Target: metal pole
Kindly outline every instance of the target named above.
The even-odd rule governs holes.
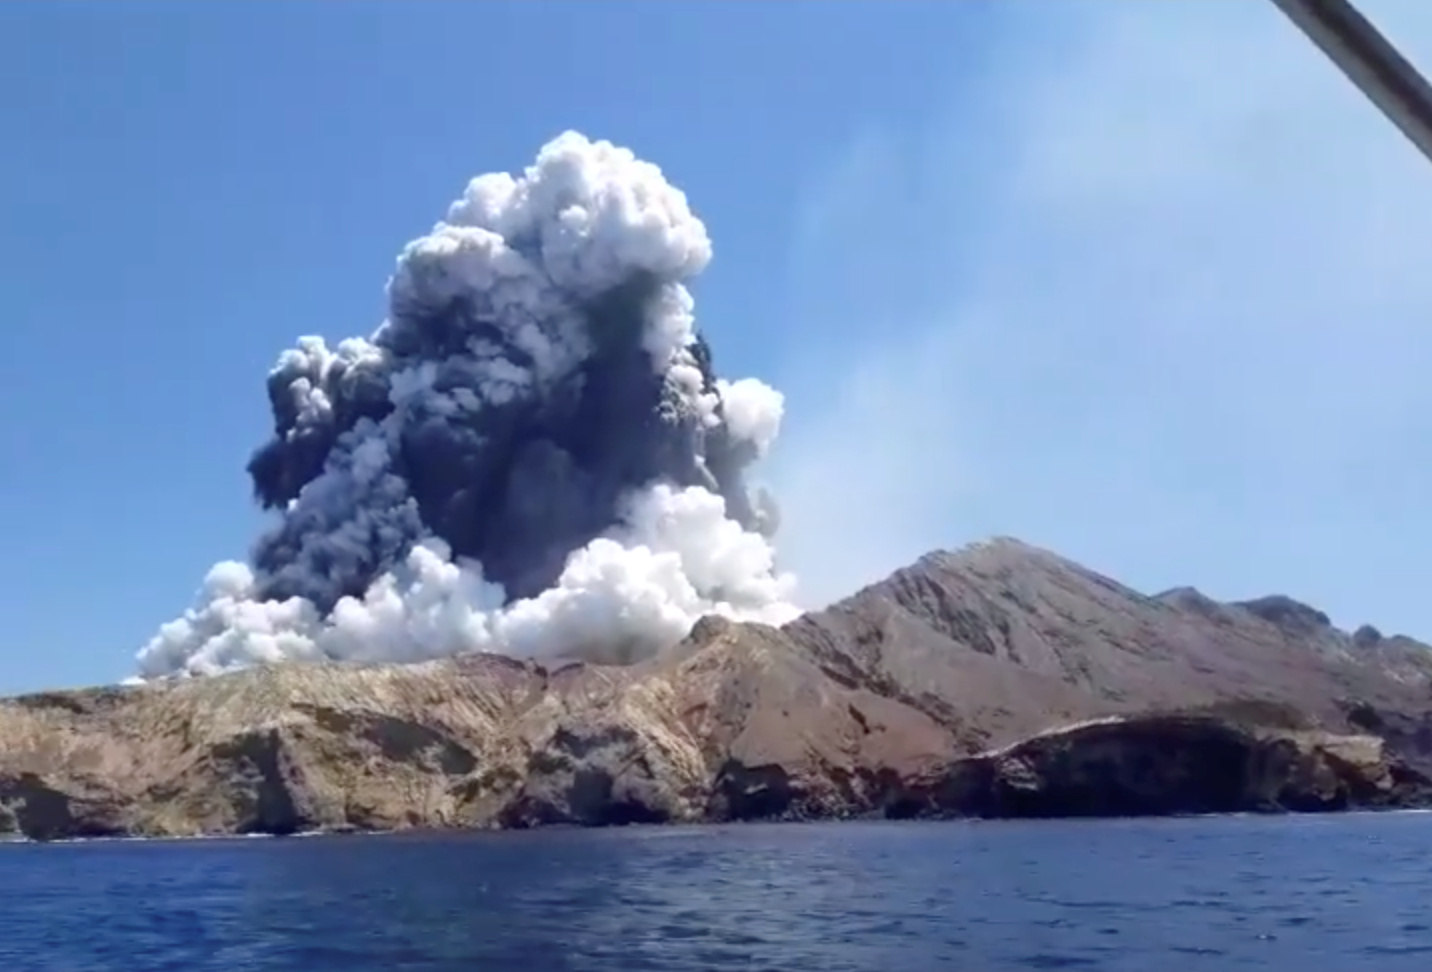
[[[1346,0],[1272,0],[1393,123],[1432,161],[1432,87],[1378,30]]]

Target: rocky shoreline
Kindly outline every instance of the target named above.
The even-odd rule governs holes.
[[[1149,598],[1038,549],[1008,541],[930,558],[832,608],[778,629],[707,618],[675,649],[632,666],[546,665],[487,654],[408,665],[290,664],[189,681],[38,694],[0,701],[0,833],[37,839],[680,823],[851,818],[1033,817],[1324,811],[1432,806],[1432,649],[1410,640],[1347,636],[1283,598],[1225,606],[1184,590]]]
[[[422,812],[423,802],[398,801],[381,814],[320,803],[299,774],[284,775],[293,754],[250,752],[238,777],[250,779],[213,818],[167,817],[162,806],[147,805],[163,793],[130,803],[121,794],[54,786],[38,773],[0,776],[0,835],[32,840],[135,837],[165,838],[270,834],[385,832],[408,829],[491,828],[858,819],[992,819],[1302,812],[1416,808],[1432,805],[1432,783],[1390,756],[1377,737],[1251,730],[1206,716],[1151,716],[1102,720],[1046,733],[1010,747],[953,761],[942,770],[909,778],[874,776],[858,786],[838,777],[814,787],[777,766],[724,767],[707,794],[705,813],[673,816],[663,804],[615,794],[609,778],[574,779],[540,807],[519,797],[494,814],[460,817]]]
[[[1111,717],[1052,730],[997,750],[947,760],[873,761],[756,762],[729,755],[686,777],[657,762],[661,741],[650,724],[577,732],[571,725],[551,726],[541,750],[523,746],[521,759],[499,763],[432,725],[366,710],[334,710],[302,702],[300,686],[332,685],[358,672],[319,668],[236,675],[280,708],[274,689],[289,684],[288,717],[199,745],[172,760],[119,747],[86,760],[73,748],[50,767],[0,772],[0,832],[34,840],[117,837],[168,837],[467,828],[516,829],[555,825],[597,826],[773,820],[1006,818],[1327,811],[1417,807],[1432,804],[1430,780],[1395,757],[1380,737],[1238,725],[1224,716],[1180,714]],[[10,702],[44,724],[52,739],[80,740],[82,720],[104,714],[102,732],[123,741],[125,722],[137,736],[175,717],[152,711],[180,686],[25,698]],[[169,722],[171,733],[191,740],[207,730],[199,720]],[[846,716],[873,732],[862,709],[849,708]],[[483,668],[510,662],[485,658],[465,661]],[[120,768],[135,772],[147,782],[137,787]],[[164,780],[150,776],[160,766],[174,771]],[[222,690],[223,680],[192,685]]]

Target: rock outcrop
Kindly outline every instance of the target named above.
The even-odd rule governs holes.
[[[1425,779],[1388,755],[1384,742],[1377,737],[1247,728],[1210,716],[1158,715],[1141,717],[1116,717],[1045,733],[1008,748],[958,761],[936,780],[913,786],[891,815],[1009,817],[1130,816],[1208,813],[1341,810],[1419,804],[1428,798]]]
[[[1149,598],[1046,552],[1006,539],[929,557],[827,610],[806,616],[781,629],[706,619],[682,644],[659,657],[629,666],[549,665],[483,654],[405,666],[293,664],[192,681],[29,695],[0,703],[0,831],[37,838],[435,827],[492,827],[852,816],[1028,816],[1325,809],[1422,803],[1432,755],[1432,650],[1410,639],[1340,633],[1324,616],[1285,597],[1223,605],[1186,588]]]
[[[1406,637],[1357,638],[1333,627],[1325,615],[1282,595],[1226,605],[1186,587],[1150,597],[1037,547],[999,538],[955,553],[934,553],[826,610],[806,615],[789,624],[785,631],[834,677],[908,702],[954,732],[968,752],[1003,747],[1055,726],[1101,717],[1219,706],[1227,713],[1342,732],[1386,734],[1374,726],[1388,725],[1397,756],[1432,773],[1432,648]]]

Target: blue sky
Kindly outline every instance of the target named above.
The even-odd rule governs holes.
[[[1432,220],[1432,170],[1269,5],[1232,0],[970,3],[951,4],[207,4],[42,3],[0,5],[0,290],[6,314],[0,329],[0,692],[117,680],[156,625],[180,612],[211,562],[244,553],[260,523],[242,466],[268,429],[263,374],[299,334],[366,335],[383,315],[383,284],[401,245],[427,229],[473,173],[524,166],[543,142],[567,127],[629,145],[686,191],[715,240],[716,259],[696,287],[698,315],[726,375],[758,374],[787,392],[788,426],[766,470],[786,508],[781,548],[813,601],[843,593],[930,549],[1008,533],[1048,546],[1149,591],[1185,582],[1230,599],[1281,590],[1323,606],[1337,621],[1432,637],[1423,555],[1432,539],[1427,511],[1432,285],[1422,257]],[[1419,0],[1363,0],[1362,6],[1416,61],[1432,67],[1432,10]]]

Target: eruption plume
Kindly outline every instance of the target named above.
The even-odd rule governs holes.
[[[320,337],[306,337],[280,356],[267,381],[275,433],[248,465],[257,499],[280,519],[255,545],[248,564],[224,561],[210,570],[190,611],[163,627],[137,655],[141,678],[206,674],[282,659],[414,660],[476,650],[628,661],[674,642],[707,612],[780,623],[792,616],[792,577],[778,572],[770,539],[778,521],[773,501],[745,483],[746,469],[769,449],[779,430],[783,397],[758,379],[718,380],[707,345],[695,330],[692,298],[685,285],[712,257],[706,228],[657,168],[622,148],[569,132],[547,144],[520,177],[500,173],[477,176],[432,231],[404,248],[388,286],[389,316],[368,339],[350,337],[331,349]]]

